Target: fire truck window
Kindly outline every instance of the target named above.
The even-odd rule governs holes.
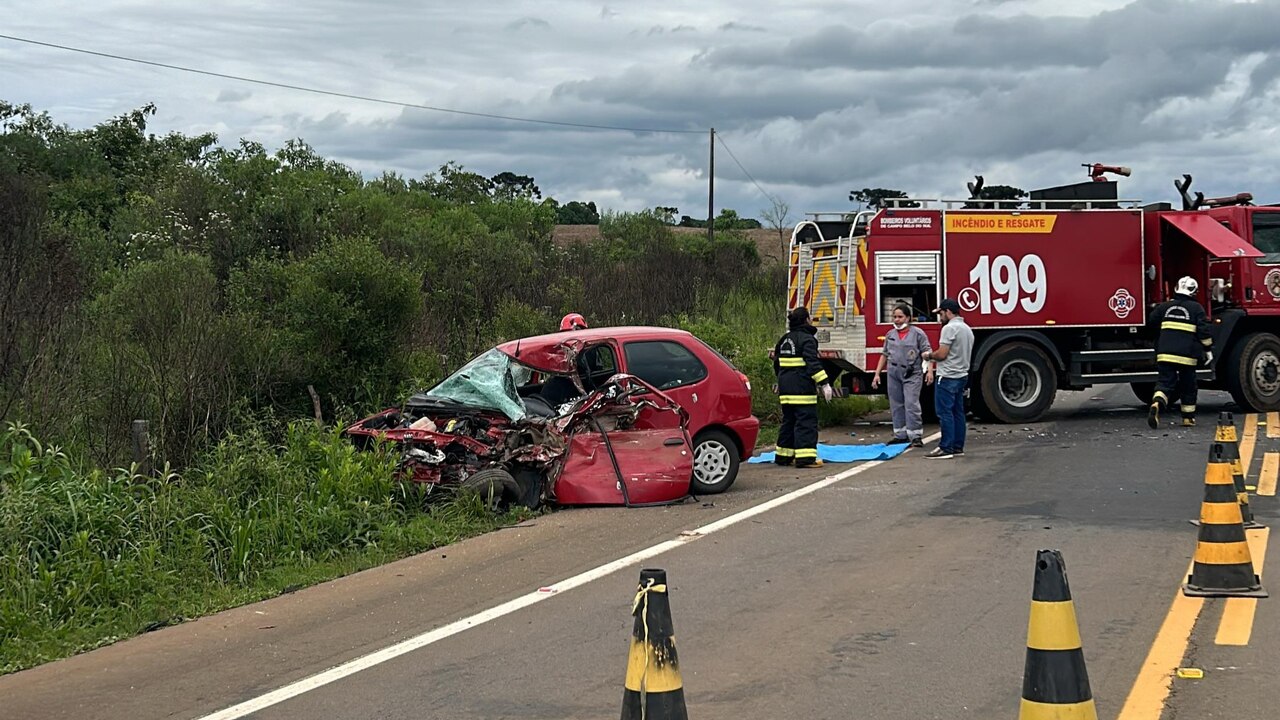
[[[916,322],[935,322],[929,311],[939,303],[938,273],[939,255],[933,252],[885,252],[876,254],[879,307],[879,323],[890,324],[893,308],[902,303],[911,308],[911,315]]]
[[[1280,213],[1270,213],[1256,212],[1253,216],[1253,245],[1267,256],[1263,262],[1280,262]]]

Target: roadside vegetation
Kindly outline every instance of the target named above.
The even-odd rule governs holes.
[[[392,480],[393,451],[357,453],[337,435],[341,424],[397,402],[498,341],[551,331],[565,312],[582,311],[593,325],[662,324],[689,328],[730,358],[753,380],[757,413],[768,426],[779,417],[767,354],[782,327],[783,270],[762,262],[753,244],[729,224],[710,243],[704,235],[674,233],[669,211],[599,214],[600,240],[559,246],[550,240],[557,220],[593,221],[594,204],[543,199],[532,179],[507,172],[488,178],[450,163],[417,180],[389,174],[370,180],[294,141],[273,154],[251,141],[224,147],[212,136],[149,135],[150,106],[84,130],[68,129],[41,112],[0,102],[0,429],[0,672],[9,672],[181,620],[269,596],[493,529],[523,516],[493,516],[474,501],[432,502]],[[133,464],[131,422],[149,421],[151,474]],[[822,409],[825,422],[844,421],[866,409],[867,402],[849,398]]]

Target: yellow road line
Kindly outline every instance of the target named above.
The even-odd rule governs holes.
[[[1257,439],[1257,414],[1251,413],[1246,415],[1239,444],[1239,451],[1243,475],[1247,478]]]
[[[1264,454],[1262,466],[1257,483],[1257,494],[1265,496],[1275,496],[1277,488],[1277,477],[1280,473],[1280,453],[1268,452]]]
[[[1266,438],[1280,438],[1280,412],[1268,412],[1266,418]]]
[[[1215,641],[1219,645],[1245,646],[1249,643],[1254,622],[1257,600],[1252,598],[1230,598],[1226,601]],[[1251,529],[1247,533],[1251,556],[1256,574],[1262,575],[1269,535],[1269,528]]]
[[[1204,599],[1184,596],[1179,589],[1161,626],[1117,720],[1159,720],[1170,691],[1174,671],[1181,665],[1189,639],[1198,617],[1204,606]],[[1192,570],[1188,565],[1187,575]]]

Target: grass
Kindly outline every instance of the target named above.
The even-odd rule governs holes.
[[[58,448],[44,446],[23,427],[11,425],[0,437],[0,673],[8,673],[107,644],[153,629],[321,582],[496,529],[529,517],[528,510],[494,515],[475,497],[425,505],[418,491],[391,480],[395,454],[389,449],[358,453],[336,433],[308,422],[292,425],[282,443],[274,444],[257,434],[224,439],[194,470],[160,479],[141,477],[125,469],[111,472],[81,468]]]

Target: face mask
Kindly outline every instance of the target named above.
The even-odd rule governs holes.
[[[893,327],[897,330],[902,330],[907,327],[907,322],[899,323],[894,322]]]

